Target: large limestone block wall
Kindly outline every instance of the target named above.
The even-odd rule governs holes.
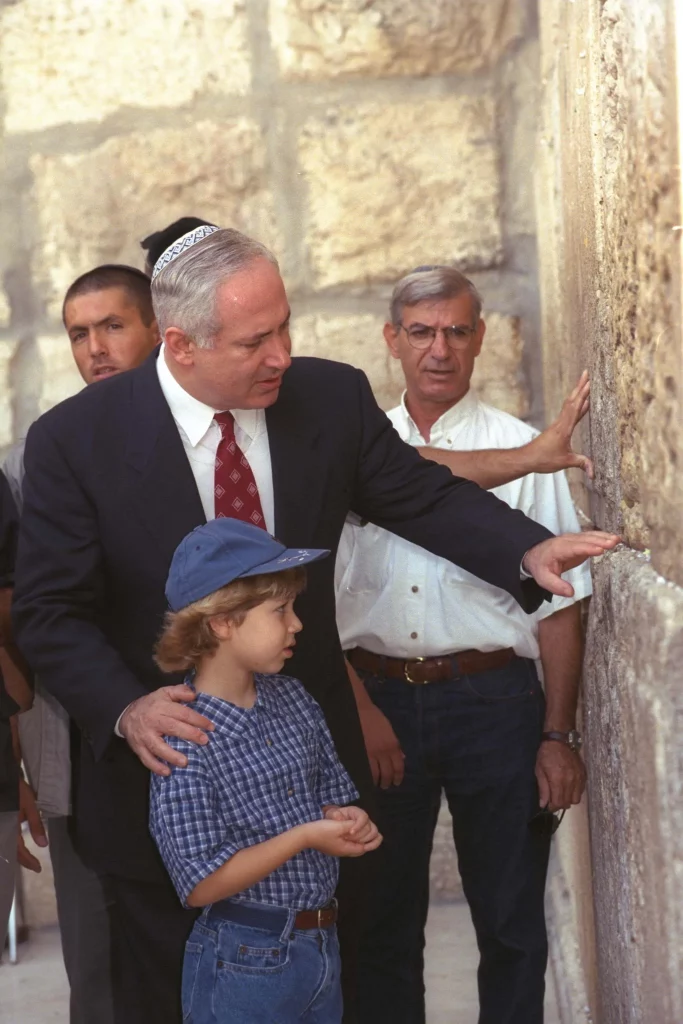
[[[683,42],[673,0],[542,0],[541,11],[541,125],[536,165],[539,248],[546,403],[549,414],[558,406],[565,386],[583,364],[591,369],[593,408],[586,434],[596,463],[596,482],[581,495],[584,509],[598,526],[621,531],[629,547],[602,560],[595,570],[585,672],[584,722],[589,779],[591,876],[586,823],[575,814],[558,838],[558,856],[550,893],[554,919],[572,925],[574,939],[555,943],[564,1020],[620,1024],[676,1024],[683,1019],[683,923],[681,721],[683,590],[683,515],[681,391],[683,382],[680,294],[681,205],[676,49]]]
[[[14,0],[0,3],[0,113],[4,154],[0,222],[0,388],[0,451],[23,432],[38,414],[80,386],[60,324],[62,295],[75,276],[106,260],[142,264],[139,238],[186,213],[251,232],[272,246],[280,258],[293,304],[295,350],[350,361],[366,370],[383,406],[395,405],[401,389],[400,373],[387,356],[380,333],[393,280],[420,263],[450,262],[471,273],[484,295],[491,326],[477,379],[484,395],[525,418],[542,419],[532,169],[538,78],[537,25],[533,0],[414,0],[201,0],[135,4],[125,0]]]

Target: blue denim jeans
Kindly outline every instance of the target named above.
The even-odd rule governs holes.
[[[276,920],[283,912],[262,904],[244,904],[264,911],[263,927],[254,927],[224,919],[211,907],[207,907],[195,924],[185,949],[182,984],[182,1020],[196,1024],[340,1024],[342,1017],[339,946],[335,927],[299,930],[293,928],[296,911],[286,911],[286,922]],[[272,927],[267,921],[268,911],[274,911]]]
[[[539,807],[534,768],[544,719],[544,696],[532,661],[519,658],[499,669],[418,686],[399,680],[361,673],[370,696],[391,722],[406,756],[404,780],[400,786],[377,791],[379,825],[385,840],[379,849],[368,915],[370,920],[361,945],[359,976],[359,1022],[367,1024],[393,1020],[402,1024],[425,1024],[423,968],[424,933],[429,901],[429,861],[442,792],[448,801],[464,891],[469,903],[481,957],[479,970],[480,1024],[541,1024],[543,1017],[544,976],[548,957],[543,903],[550,841],[529,829],[528,823]]]

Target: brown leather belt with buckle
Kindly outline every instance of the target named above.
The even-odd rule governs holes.
[[[337,906],[335,901],[332,905],[316,910],[306,910],[298,912],[295,919],[294,924],[294,929],[309,929],[328,928],[335,924],[337,920]]]
[[[346,652],[346,656],[352,665],[374,675],[399,679],[412,684],[424,684],[448,679],[456,675],[469,675],[504,667],[515,657],[515,651],[510,648],[487,652],[472,650],[461,651],[450,655],[406,660],[378,655],[360,648],[356,648]]]

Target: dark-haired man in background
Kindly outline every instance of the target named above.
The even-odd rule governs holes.
[[[60,705],[37,682],[34,708],[19,718],[22,752],[41,812],[45,813],[53,868],[63,953],[71,990],[70,1024],[111,1024],[113,1017],[110,971],[110,948],[107,903],[99,877],[84,863],[74,839],[73,805],[78,782],[79,734]],[[92,269],[75,280],[67,291],[63,306],[63,320],[81,378],[89,385],[140,365],[159,342],[148,277],[138,269],[111,263]],[[21,509],[24,440],[12,448],[4,468],[17,505]]]
[[[146,252],[145,263],[145,272],[151,277],[155,264],[164,251],[176,241],[194,229],[204,226],[215,226],[211,222],[192,216],[184,216],[168,225],[164,228],[152,233],[142,240],[140,244],[142,249]]]

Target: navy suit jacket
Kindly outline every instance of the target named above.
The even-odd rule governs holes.
[[[159,385],[154,354],[142,367],[92,386],[43,415],[29,430],[25,454],[24,502],[16,578],[14,616],[18,641],[31,666],[80,727],[85,738],[76,806],[83,851],[98,870],[135,878],[160,877],[161,863],[147,831],[148,773],[113,728],[129,702],[178,678],[163,675],[153,663],[152,652],[166,609],[164,586],[172,554],[183,536],[205,520],[198,491],[175,424]],[[296,358],[286,373],[278,400],[266,413],[273,474],[276,536],[286,545],[330,548],[333,556],[310,567],[308,587],[296,603],[304,628],[287,671],[300,679],[324,709],[340,756],[363,793],[371,784],[357,713],[345,670],[335,623],[334,555],[348,510],[448,559],[513,595],[530,612],[545,596],[533,581],[520,581],[520,563],[527,549],[551,536],[548,531],[473,484],[424,459],[402,441],[374,399],[365,375],[350,366],[312,358]]]

